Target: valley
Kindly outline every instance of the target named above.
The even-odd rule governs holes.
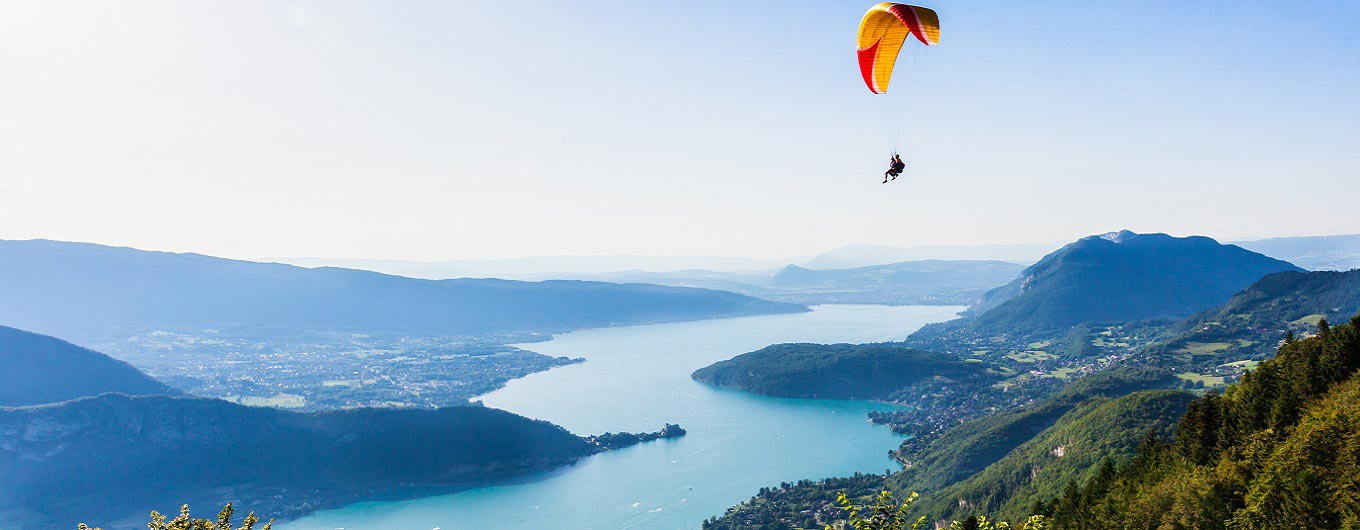
[[[301,410],[317,410],[362,407],[411,407],[426,408],[463,405],[476,396],[495,390],[509,381],[533,373],[579,362],[580,358],[552,357],[505,344],[539,338],[530,333],[465,337],[383,332],[329,332],[259,327],[242,329],[225,325],[217,329],[182,332],[159,330],[114,339],[89,341],[94,348],[132,363],[155,377],[189,393],[243,403]]]
[[[0,530],[1360,530],[1360,122],[1359,1],[1048,2],[730,2],[168,1],[0,0],[0,264]]]
[[[614,528],[698,528],[704,519],[722,511],[766,485],[798,481],[808,477],[882,472],[899,467],[886,453],[903,439],[888,429],[865,421],[865,413],[896,408],[873,402],[769,398],[709,387],[688,378],[695,369],[737,353],[780,341],[867,342],[898,340],[923,323],[947,319],[962,308],[922,306],[830,306],[817,306],[808,313],[586,330],[563,334],[533,347],[550,355],[583,356],[586,362],[527,376],[480,398],[486,405],[562,425],[573,432],[653,431],[664,421],[681,424],[687,432],[684,437],[650,442],[584,459],[569,468],[529,480],[420,499],[362,503],[318,513],[278,526],[286,530],[330,530],[334,528],[541,527],[567,530]]]

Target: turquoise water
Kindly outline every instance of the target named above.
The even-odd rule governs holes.
[[[894,306],[818,306],[810,313],[586,330],[560,335],[548,342],[520,346],[547,354],[587,358],[587,362],[530,375],[482,398],[487,405],[559,424],[578,434],[626,431],[657,431],[665,422],[678,423],[689,431],[684,438],[656,441],[587,458],[572,466],[515,483],[414,500],[362,503],[320,513],[280,526],[286,530],[489,529],[614,530],[635,528],[697,530],[701,521],[753,496],[760,487],[804,479],[897,469],[886,453],[901,441],[886,428],[867,423],[865,413],[886,405],[859,402],[772,399],[707,387],[689,380],[690,372],[716,361],[778,342],[871,342],[901,339],[925,323],[949,319],[962,307]]]

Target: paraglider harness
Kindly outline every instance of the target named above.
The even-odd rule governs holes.
[[[884,183],[888,182],[890,176],[893,181],[905,170],[905,163],[901,161],[900,156],[895,152],[890,160],[890,168],[884,175]]]

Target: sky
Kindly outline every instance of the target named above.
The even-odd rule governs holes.
[[[941,45],[927,51],[912,46],[909,76],[895,75],[893,87],[911,87],[899,146],[911,166],[902,180],[880,184],[889,148],[881,101],[864,87],[854,55],[855,26],[871,2],[832,1],[542,2],[86,2],[10,0],[0,6],[0,239],[52,238],[235,257],[310,256],[427,260],[604,254],[780,257],[813,254],[851,243],[916,246],[1054,242],[1119,229],[1207,235],[1226,240],[1360,232],[1360,5],[1350,0],[1299,2],[940,1]]]

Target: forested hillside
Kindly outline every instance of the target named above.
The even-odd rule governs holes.
[[[911,398],[942,389],[973,389],[993,383],[997,377],[983,363],[965,360],[956,356],[884,344],[816,344],[801,343],[773,345],[695,370],[692,376],[696,381],[768,396],[834,399],[869,399],[886,401]]]
[[[141,527],[150,508],[173,514],[181,503],[216,505],[235,499],[239,508],[286,517],[400,488],[439,491],[486,483],[561,466],[602,449],[559,427],[494,409],[470,406],[425,410],[361,409],[303,414],[268,408],[248,407],[211,399],[105,395],[54,404],[0,409],[0,529],[70,528],[97,513],[104,529]]]
[[[1187,361],[1258,360],[1273,356],[1279,344],[1290,332],[1300,335],[1311,332],[1321,319],[1343,321],[1360,311],[1360,269],[1344,272],[1323,271],[1313,272],[1284,272],[1268,275],[1235,295],[1224,305],[1198,314],[1169,326],[1167,334],[1171,337],[1158,349],[1166,354],[1185,356]]]
[[[1171,385],[1171,377],[1166,372],[1122,368],[1104,372],[1075,381],[1054,395],[1030,406],[1002,412],[964,423],[939,433],[924,433],[905,442],[895,455],[909,467],[893,479],[894,490],[928,492],[949,485],[978,473],[1044,431],[1052,427],[1071,411],[1090,399],[1118,397],[1142,390],[1161,388]]]
[[[1360,315],[1347,324],[1332,327],[1322,320],[1315,336],[1283,344],[1275,358],[1264,362],[1221,395],[1209,394],[1192,404],[1179,423],[1174,440],[1150,439],[1140,446],[1137,457],[1114,473],[1100,476],[1079,487],[1071,487],[1045,508],[1058,529],[1194,528],[1198,529],[1283,530],[1360,529],[1360,364]]]
[[[1059,495],[1067,483],[1072,481],[1085,482],[1117,464],[1127,462],[1149,431],[1163,438],[1171,435],[1178,419],[1196,395],[1178,390],[1148,390],[1113,398],[1095,397],[1084,401],[1061,417],[1049,428],[1023,443],[983,470],[963,480],[922,496],[917,506],[918,512],[936,519],[964,518],[970,515],[985,515],[1003,520],[1020,521],[1032,514],[1034,503]]]

